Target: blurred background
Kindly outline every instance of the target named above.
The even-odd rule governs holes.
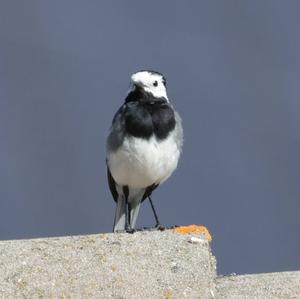
[[[185,134],[184,152],[176,173],[156,191],[153,197],[162,222],[167,225],[202,224],[209,228],[213,236],[213,251],[217,258],[219,273],[247,273],[292,270],[300,269],[300,182],[300,99],[300,58],[299,19],[300,2],[294,1],[137,1],[12,1],[8,0],[0,2],[0,239],[11,239],[111,232],[115,206],[106,183],[105,154],[105,141],[114,113],[122,103],[128,91],[130,74],[140,69],[153,69],[161,72],[167,77],[169,97],[183,118]],[[144,202],[139,219],[139,226],[153,225],[154,221],[149,204]]]

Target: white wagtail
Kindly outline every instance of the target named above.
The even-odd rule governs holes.
[[[183,132],[180,117],[169,101],[166,90],[166,81],[163,75],[154,71],[138,71],[131,76],[131,88],[123,104],[115,114],[107,141],[107,171],[109,187],[116,204],[116,208],[113,231],[122,231],[133,232],[136,222],[141,202],[149,198],[156,222],[156,227],[161,227],[150,196],[159,185],[169,178],[177,166],[183,142]]]

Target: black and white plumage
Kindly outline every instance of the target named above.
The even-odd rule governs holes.
[[[150,195],[155,188],[169,178],[177,166],[182,147],[183,135],[181,119],[168,100],[166,89],[166,81],[162,74],[152,71],[139,71],[131,76],[132,88],[126,97],[125,102],[115,114],[107,141],[107,170],[109,186],[116,204],[116,210],[113,231],[132,230],[135,226],[141,202]]]

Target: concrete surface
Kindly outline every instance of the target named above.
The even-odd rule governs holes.
[[[290,272],[216,277],[216,262],[211,252],[209,243],[205,236],[198,233],[180,234],[168,229],[168,231],[139,232],[134,234],[120,233],[24,240],[6,241],[0,241],[0,298],[58,298],[62,299],[73,298],[169,298],[232,299],[281,299],[300,298],[300,272]]]
[[[122,233],[39,239],[0,242],[0,298],[120,298],[211,298],[215,292],[214,280],[216,276],[215,260],[211,253],[209,244],[204,236],[200,237],[200,242],[190,243],[191,235],[182,235],[169,230],[162,232],[140,232],[133,234]],[[199,238],[199,234],[193,236]]]
[[[216,299],[283,299],[300,298],[300,271],[293,272],[268,273],[260,274],[244,275],[230,276],[218,277],[216,281],[217,291]]]

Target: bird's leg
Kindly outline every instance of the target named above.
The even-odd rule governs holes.
[[[123,189],[123,191],[125,199],[125,231],[128,233],[134,233],[135,231],[131,226],[131,206],[129,202],[128,204],[128,199],[129,191],[128,186],[124,186]]]
[[[126,204],[125,212],[126,210],[125,218],[126,216],[125,225],[125,231],[128,233],[134,233],[135,231],[131,226],[131,208],[129,203],[128,202],[127,196],[125,199],[126,201],[125,206]]]
[[[133,228],[132,229],[131,216],[132,211],[131,204],[127,202],[128,211],[127,213],[128,217],[127,215],[127,221],[128,225],[126,229],[127,234],[128,233],[133,233],[137,231]]]
[[[129,217],[128,213],[129,215],[128,206],[128,200],[126,196],[125,198],[125,230],[127,231],[129,227],[129,219],[128,215]]]
[[[159,230],[164,230],[165,228],[165,227],[161,225],[156,212],[154,207],[150,194],[148,197],[153,213],[155,218],[156,223],[155,228],[157,228]]]

